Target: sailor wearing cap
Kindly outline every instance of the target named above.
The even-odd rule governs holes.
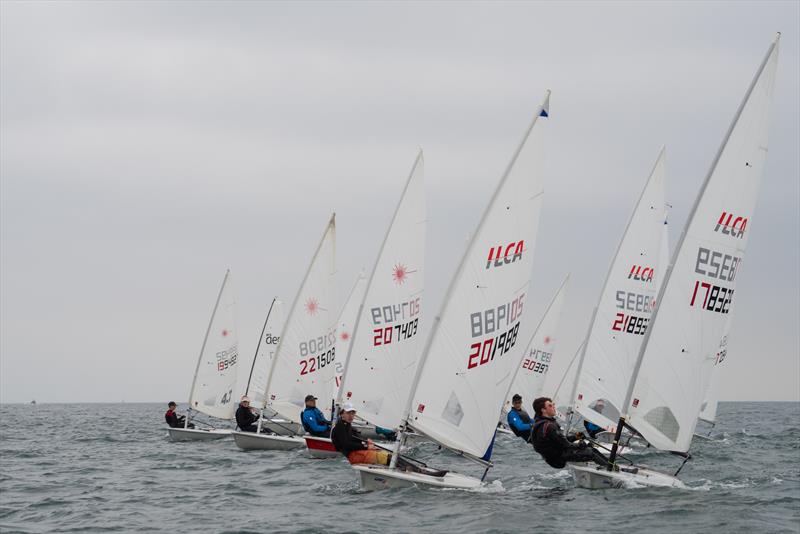
[[[531,418],[522,407],[522,397],[518,394],[514,394],[512,398],[512,407],[508,413],[507,420],[509,427],[514,434],[527,442],[530,441],[532,427],[533,427]]]
[[[351,402],[345,402],[342,411],[331,434],[331,439],[334,447],[346,457],[351,464],[368,464],[389,465],[391,454],[375,447],[371,440],[362,440],[359,432],[352,427],[352,422],[357,412]]]
[[[316,402],[317,398],[310,394],[305,397],[305,408],[301,414],[301,420],[304,430],[313,436],[320,437],[329,437],[331,429],[331,423],[325,419],[323,414],[316,406]]]
[[[237,424],[241,431],[248,432],[257,432],[257,422],[260,416],[250,405],[250,399],[246,396],[242,396],[239,406],[236,411],[235,416]]]

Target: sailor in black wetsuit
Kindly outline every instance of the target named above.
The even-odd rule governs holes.
[[[178,416],[175,411],[178,405],[173,401],[168,402],[168,410],[165,414],[165,419],[168,425],[172,428],[194,428],[194,424],[190,424],[186,425],[185,416]]]
[[[250,402],[248,396],[243,396],[235,414],[237,425],[242,432],[257,432],[257,422],[260,416],[250,407]]]
[[[604,467],[608,467],[608,459],[598,451],[582,441],[584,435],[580,432],[565,437],[558,423],[555,419],[556,409],[550,398],[542,397],[536,399],[533,404],[535,414],[533,430],[533,447],[545,460],[553,468],[564,468],[567,462],[593,462]]]

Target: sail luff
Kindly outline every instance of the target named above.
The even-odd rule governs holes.
[[[250,372],[248,376],[248,381],[245,390],[245,394],[247,397],[250,393],[249,389],[253,374],[258,358],[259,351],[261,346],[269,319],[275,303],[278,298],[274,297],[271,303],[266,316],[255,352]]]
[[[399,200],[395,207],[390,223],[387,228],[385,234],[369,276],[364,294],[359,306],[358,313],[353,330],[353,341],[359,334],[359,328],[363,311],[364,304],[369,295],[378,266],[385,249],[387,241],[392,231],[400,209],[406,197],[410,184],[416,173],[418,167],[424,163],[423,150],[420,148],[405,184]],[[347,382],[353,348],[355,345],[355,340],[349,346],[341,383],[336,400],[336,404],[340,406],[342,399],[342,393],[345,389]]]
[[[750,97],[780,38],[780,32],[770,47],[748,88],[727,131],[702,184],[673,253],[670,263],[657,297],[657,303],[661,303],[665,292],[668,286],[673,271],[673,267],[679,256],[689,228],[694,219],[705,192],[728,142]],[[648,345],[653,329],[649,328],[642,343],[623,405],[623,413],[627,413],[633,394],[634,389],[641,367],[642,361]],[[650,322],[655,323],[661,306],[657,306],[653,312]]]
[[[192,400],[194,396],[196,385],[197,377],[200,367],[207,342],[218,308],[224,289],[230,274],[230,270],[228,269],[225,274],[210,318],[201,348],[198,358],[189,397],[189,406],[191,409]]]
[[[548,90],[535,115],[513,155],[490,199],[458,265],[444,298],[440,313],[435,317],[415,374],[407,403],[402,413],[405,428],[412,428],[429,436],[442,445],[463,454],[485,462],[486,448],[483,444],[484,436],[472,436],[464,430],[460,431],[462,442],[450,440],[443,434],[433,435],[430,428],[426,430],[420,427],[420,423],[424,426],[425,422],[420,417],[424,408],[423,404],[418,404],[417,411],[420,415],[414,417],[419,423],[413,423],[411,411],[416,397],[420,392],[420,385],[424,375],[424,371],[431,363],[430,357],[432,344],[437,341],[442,331],[442,324],[445,319],[450,322],[449,316],[454,298],[454,292],[464,278],[468,262],[476,260],[470,256],[474,251],[478,238],[486,240],[487,236],[483,235],[483,230],[491,215],[495,221],[508,225],[513,224],[513,219],[503,219],[492,212],[497,208],[496,204],[501,193],[505,193],[506,185],[519,159],[527,145],[535,126],[541,116],[547,116],[547,111],[550,94]],[[512,358],[511,354],[500,365],[500,369],[493,367],[487,370],[486,368],[477,370],[478,376],[486,376],[485,380],[494,380],[499,377],[489,378],[496,372],[505,370],[505,366],[514,366],[508,369],[508,373],[501,377],[499,383],[505,380],[510,380],[513,367],[520,365],[524,354],[521,350],[517,349],[519,358]],[[515,197],[521,207],[522,202],[531,202],[535,204],[541,201],[542,193],[538,172],[528,184],[523,181],[516,185],[520,187],[524,186],[532,190],[525,192],[525,197]],[[489,418],[488,414],[479,413],[473,414],[471,420],[473,425],[477,423],[486,426],[491,419],[491,428],[494,429],[501,410],[504,398],[497,398],[496,412]],[[535,231],[538,224],[538,206],[527,207],[533,219],[525,224],[532,224],[533,235],[528,235],[528,244],[531,248],[529,254],[532,255],[536,235]],[[538,144],[526,151],[525,157],[533,158],[525,162],[538,165],[540,148]],[[514,288],[516,298],[522,299],[525,294],[522,290],[528,287],[530,280],[529,277],[521,286]],[[488,302],[482,293],[473,293],[469,297],[464,294],[463,299],[482,300]],[[478,450],[478,443],[474,442],[468,445],[463,439],[470,441],[474,437],[481,441],[482,450]],[[453,347],[448,334],[442,339],[441,343],[450,343],[449,347]],[[440,365],[445,361],[446,356],[441,356],[435,364]],[[496,282],[503,279],[492,273],[491,278]],[[431,398],[437,405],[443,398]],[[453,409],[460,410],[457,398]],[[522,215],[526,211],[516,212],[518,217],[526,217]],[[506,383],[502,392],[504,396],[508,387]],[[450,429],[458,428],[456,423],[452,423]],[[520,247],[525,240],[517,242]],[[530,271],[526,271],[526,276],[530,277]],[[499,392],[495,389],[494,393],[499,396]],[[481,285],[476,288],[481,291]],[[510,293],[512,288],[506,288]],[[489,407],[494,411],[494,405]],[[530,230],[526,228],[518,231]],[[468,451],[466,447],[473,447]],[[454,391],[450,397],[453,399]],[[487,249],[490,245],[487,241]],[[487,343],[493,339],[487,339]],[[501,288],[504,283],[500,282]],[[469,367],[473,368],[476,364]],[[520,323],[516,322],[518,327]],[[505,339],[505,333],[502,338]],[[433,424],[431,419],[429,423]]]
[[[658,304],[639,353],[619,421],[634,426],[656,448],[681,453],[688,451],[710,375],[708,362],[717,348],[725,345],[735,303],[730,299],[736,286],[730,264],[725,267],[725,283],[716,289],[725,297],[726,310],[706,308],[706,300],[696,306],[693,296],[686,309],[682,289],[675,280],[676,269],[690,283],[710,289],[713,284],[722,282],[722,274],[701,270],[702,253],[731,257],[734,267],[741,262],[748,238],[743,226],[736,228],[717,220],[717,213],[737,212],[749,218],[754,210],[767,152],[768,112],[772,99],[777,61],[778,34],[759,67],[725,135],[698,193],[673,255],[658,297]],[[676,380],[666,385],[651,381],[650,373],[656,376],[668,370],[676,374]],[[747,129],[739,128],[742,115],[747,112]],[[676,340],[675,329],[686,332],[679,344]],[[665,358],[647,357],[654,352],[667,354]],[[717,307],[717,296],[713,296],[713,308]],[[722,171],[724,177],[711,180]],[[650,374],[643,375],[645,363]],[[768,65],[768,77],[763,76]]]
[[[281,338],[276,349],[274,360],[267,378],[265,390],[265,400],[269,405],[269,398],[272,381],[286,336],[289,327],[298,303],[311,271],[315,264],[321,249],[330,232],[335,230],[335,220],[336,214],[333,213],[317,246],[305,273],[289,312],[281,332]],[[280,414],[294,421],[298,418],[295,416],[289,416],[289,414]]]

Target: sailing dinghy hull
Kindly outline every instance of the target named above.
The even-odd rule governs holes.
[[[448,471],[444,476],[439,477],[413,472],[407,472],[382,466],[358,464],[351,467],[359,472],[361,485],[363,489],[372,491],[390,488],[399,488],[424,485],[430,487],[458,489],[474,489],[484,485],[479,479]]]
[[[313,458],[324,459],[342,457],[341,453],[336,450],[329,438],[325,438],[310,436],[305,436],[305,441],[308,448],[309,455]]]
[[[627,488],[639,486],[660,487],[672,487],[682,489],[687,488],[680,480],[673,476],[641,467],[638,467],[638,472],[634,473],[619,471],[611,472],[592,463],[570,463],[568,465],[572,473],[576,486],[585,489],[610,489]]]
[[[175,441],[206,441],[217,440],[229,437],[232,433],[232,431],[228,429],[215,429],[209,430],[180,428],[168,428],[169,436],[170,440]]]
[[[280,436],[236,431],[232,432],[236,445],[243,450],[294,450],[305,446],[305,441],[302,437],[296,436]]]
[[[284,419],[265,419],[262,423],[262,428],[265,428],[270,431],[281,436],[296,436],[302,433],[301,425]]]

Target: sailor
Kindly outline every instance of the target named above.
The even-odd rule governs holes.
[[[583,423],[588,435],[593,439],[595,439],[597,434],[604,431],[604,428],[600,427],[601,426],[595,424],[590,421],[585,419]],[[604,402],[601,398],[595,402],[595,406],[591,408],[598,413],[602,413],[604,408]]]
[[[556,419],[556,409],[551,399],[546,397],[541,397],[534,400],[533,407],[535,414],[532,436],[533,447],[552,468],[564,468],[567,462],[585,462],[592,461],[603,467],[608,467],[608,459],[598,451],[582,440],[584,436],[580,431],[565,437]]]
[[[186,424],[185,415],[178,416],[175,411],[178,405],[173,401],[168,402],[168,410],[165,414],[165,419],[168,425],[173,428],[184,428],[185,426],[188,428],[194,428],[194,424],[190,423],[187,427]]]
[[[345,456],[351,464],[366,464],[389,465],[391,456],[389,452],[377,448],[370,439],[363,440],[358,432],[352,426],[356,411],[352,403],[346,402],[343,406],[342,411],[331,433],[331,440],[335,448]]]
[[[302,425],[306,432],[316,437],[329,437],[331,429],[331,423],[325,419],[323,414],[316,406],[316,402],[317,398],[310,394],[305,397],[305,408],[301,414]]]
[[[518,394],[514,394],[512,398],[512,406],[507,417],[508,426],[515,435],[523,439],[527,442],[531,442],[531,433],[533,426],[531,418],[522,407],[522,397]]]
[[[235,418],[239,429],[244,432],[257,432],[257,422],[260,416],[250,405],[250,399],[246,396],[242,396],[239,406],[236,411]]]

